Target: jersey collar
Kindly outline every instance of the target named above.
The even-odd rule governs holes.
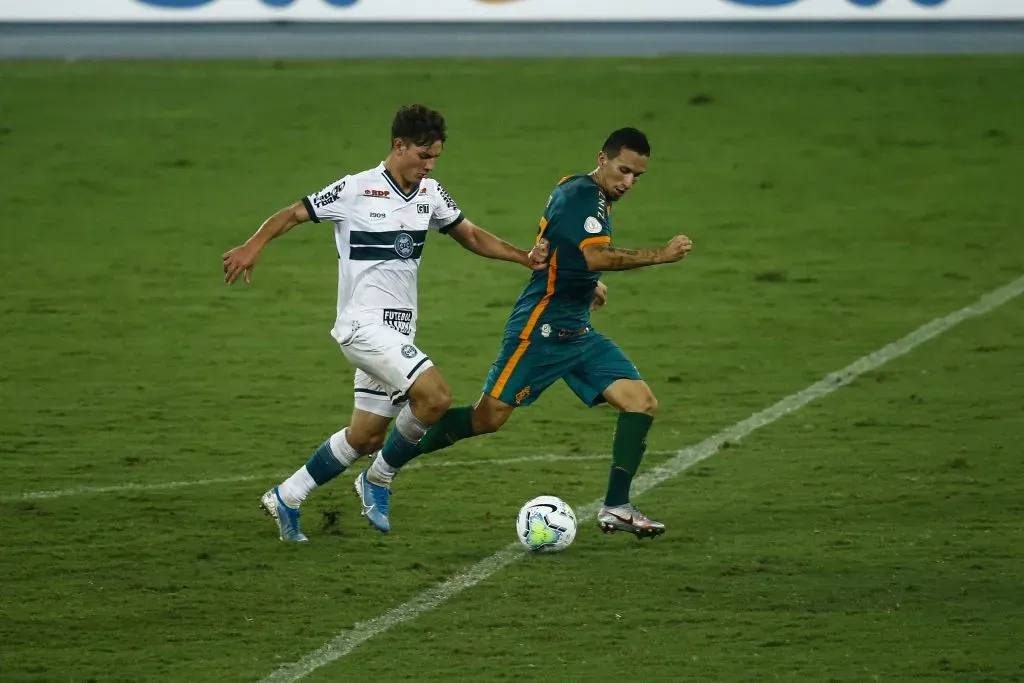
[[[401,188],[399,183],[390,173],[386,168],[382,160],[377,169],[395,192],[407,202],[415,198],[419,193],[422,182],[418,184],[412,189],[411,193],[405,193]]]

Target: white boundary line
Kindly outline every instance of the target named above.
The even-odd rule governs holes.
[[[1024,292],[1024,275],[1008,284],[987,294],[974,303],[946,316],[927,323],[899,340],[861,358],[800,391],[697,444],[679,451],[670,461],[645,473],[634,480],[631,491],[635,497],[676,476],[688,468],[716,453],[724,443],[740,440],[760,428],[770,424],[818,399],[830,394],[862,375],[910,351],[967,319],[989,312]],[[524,556],[527,552],[516,541],[450,579],[423,591],[408,601],[375,618],[355,624],[351,629],[342,632],[323,646],[295,662],[284,665],[262,680],[262,683],[293,683],[319,668],[347,655],[360,645],[377,635],[439,606],[465,590],[474,586]],[[579,511],[579,522],[585,522],[595,515],[601,501],[597,500]]]
[[[143,491],[158,491],[198,486],[202,486],[250,481],[258,479],[272,480],[288,475],[240,475],[230,477],[150,483],[131,483],[92,487],[78,487],[65,489],[34,491],[21,493],[0,495],[0,503],[17,502],[87,495]],[[582,454],[574,455],[542,454],[500,459],[448,459],[435,461],[430,459],[410,463],[406,469],[484,465],[498,466],[534,462],[550,462],[594,460],[609,460],[608,454]],[[647,455],[667,455],[675,451],[651,452]],[[361,469],[353,466],[349,471],[356,475]]]

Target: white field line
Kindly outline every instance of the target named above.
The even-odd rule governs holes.
[[[982,297],[973,304],[923,325],[906,336],[859,359],[802,390],[693,446],[680,450],[667,462],[634,479],[631,491],[635,497],[676,476],[690,467],[716,453],[725,442],[740,440],[760,428],[770,424],[820,398],[827,396],[861,376],[908,352],[966,320],[989,312],[1024,292],[1024,275],[1014,281]],[[285,664],[264,679],[261,683],[293,683],[316,670],[349,654],[357,647],[375,636],[437,607],[467,589],[471,588],[522,557],[527,553],[517,541],[512,543],[450,579],[425,590],[406,602],[373,619],[355,624],[351,629],[341,632],[329,642],[293,663]],[[579,510],[579,522],[586,522],[595,515],[600,504],[600,499]]]
[[[229,477],[149,483],[129,483],[105,486],[85,487],[76,487],[64,489],[35,491],[0,495],[0,502],[15,502],[100,494],[145,491],[158,491],[198,486],[202,486],[250,481],[260,479],[271,481],[286,475],[241,475]],[[500,459],[432,459],[418,460],[409,464],[406,469],[445,467],[457,467],[481,465],[498,466],[535,462],[549,462],[599,460],[609,460],[608,454],[581,454],[575,455],[541,454],[540,455],[516,457]],[[669,455],[675,451],[651,452],[647,455]],[[352,467],[349,472],[356,475],[361,469],[357,467]]]

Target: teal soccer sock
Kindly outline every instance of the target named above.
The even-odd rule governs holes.
[[[627,504],[630,500],[629,495],[630,485],[642,461],[646,446],[646,436],[653,422],[653,416],[641,413],[628,413],[624,412],[619,415],[613,443],[613,458],[605,501],[605,505],[614,507]]]
[[[472,437],[476,435],[472,422],[473,406],[465,406],[448,410],[437,423],[431,426],[420,442],[420,449],[422,453],[429,453],[444,449],[463,439]]]

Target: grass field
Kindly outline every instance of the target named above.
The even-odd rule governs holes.
[[[623,124],[645,128],[654,148],[649,173],[615,213],[620,246],[655,246],[680,231],[696,246],[683,264],[605,276],[612,298],[594,322],[630,354],[661,401],[646,468],[1024,274],[1024,58],[712,59],[474,62],[0,64],[0,206],[4,207],[0,447],[5,472],[0,491],[0,679],[7,681],[256,681],[496,552],[513,540],[513,515],[523,501],[545,491],[585,505],[604,491],[614,414],[584,408],[560,385],[498,433],[425,458],[396,483],[390,536],[378,536],[359,516],[348,473],[307,501],[304,520],[311,543],[285,546],[256,507],[261,492],[300,465],[351,411],[351,371],[330,337],[336,294],[336,259],[330,227],[303,225],[268,248],[249,288],[221,284],[220,254],[247,237],[269,213],[342,175],[375,165],[387,152],[389,118],[400,103],[421,100],[445,111],[452,136],[436,173],[470,218],[521,246],[530,242],[550,188],[564,174],[589,170],[604,134]],[[385,632],[310,675],[309,681],[1024,681],[1024,298],[954,329],[654,488],[637,502],[670,530],[655,542],[603,536],[591,522],[564,555],[524,558],[437,608]],[[423,257],[419,342],[447,376],[459,405],[475,400],[527,271],[476,257],[435,235]],[[115,489],[183,482],[173,489]]]

